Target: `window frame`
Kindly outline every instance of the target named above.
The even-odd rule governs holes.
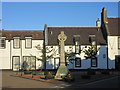
[[[81,53],[81,48],[80,39],[80,35],[74,35],[74,39],[75,51],[76,55],[77,54]],[[79,38],[79,40],[76,40],[76,38]],[[80,50],[79,51],[79,52],[76,51]],[[79,48],[79,49],[78,50],[78,48]]]
[[[25,37],[25,48],[27,49],[31,49],[32,47],[32,37]],[[29,44],[31,44],[29,48],[27,45],[27,39],[31,39],[31,43]]]
[[[15,49],[19,49],[20,47],[20,37],[14,37],[13,42],[13,48]],[[15,47],[15,39],[18,39],[19,41],[19,46],[17,47]]]
[[[18,70],[20,70],[20,56],[12,56],[12,71],[14,67],[13,63],[14,64],[14,63],[13,60],[14,62],[14,57],[18,57],[19,61],[19,66]]]
[[[98,58],[97,57],[93,57],[92,59],[91,57],[91,67],[97,67],[98,65]],[[92,60],[96,60],[95,63],[96,61],[96,66],[95,64],[94,66]]]
[[[81,58],[75,58],[75,68],[76,67],[81,67]],[[77,60],[76,59],[79,59],[79,64],[80,62],[79,66],[78,66],[76,62]]]
[[[54,58],[54,69],[58,69],[60,65],[60,57],[56,57],[58,58]],[[58,62],[58,67],[56,67],[56,59],[58,59],[59,63]]]
[[[89,35],[89,43],[90,41],[91,45],[94,40],[97,44],[96,39],[96,35]]]
[[[0,49],[5,49],[6,47],[6,41],[5,37],[1,37],[0,40],[4,40],[4,47],[1,47],[2,45],[0,41]]]
[[[30,64],[31,66],[31,61],[33,57],[35,58],[35,63],[34,61],[35,67],[34,67],[36,71],[36,56],[27,56],[23,56],[23,60],[22,65],[23,63],[23,62],[27,60],[27,61],[30,60]],[[30,65],[30,69],[31,71],[31,67]]]
[[[97,46],[96,35],[89,35],[89,41],[91,45],[96,49],[94,50],[97,50]],[[95,42],[95,45],[92,44]]]
[[[118,48],[120,51],[120,37],[118,37]]]

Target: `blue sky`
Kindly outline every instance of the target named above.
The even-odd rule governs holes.
[[[44,24],[47,24],[49,26],[95,26],[96,20],[101,17],[101,11],[103,7],[106,7],[107,9],[108,17],[118,17],[118,3],[116,2],[3,2],[2,5],[2,28],[6,30],[43,30],[44,26]]]

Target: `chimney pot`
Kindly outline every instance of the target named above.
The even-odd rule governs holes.
[[[98,20],[96,22],[96,26],[99,27],[100,27],[100,21],[98,17]]]

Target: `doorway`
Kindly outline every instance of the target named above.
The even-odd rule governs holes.
[[[18,56],[13,56],[13,66],[12,64],[13,68],[12,66],[13,71],[19,71],[20,67],[20,57]]]
[[[118,70],[120,70],[120,55],[116,55],[115,58],[115,68]]]

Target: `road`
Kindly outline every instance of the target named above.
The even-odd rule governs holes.
[[[2,87],[0,84],[0,87],[5,88],[67,88],[65,89],[70,88],[120,88],[120,76],[113,77],[108,79],[100,80],[92,82],[85,84],[76,83],[70,84],[60,84],[62,85],[55,84],[44,82],[38,81],[27,79],[17,77],[9,76],[14,73],[10,71],[4,71],[2,74]]]
[[[2,88],[52,88],[56,85],[50,83],[42,82],[33,80],[27,79],[17,77],[9,76],[14,72],[8,71],[4,71],[2,74]]]
[[[114,77],[107,79],[96,81],[85,84],[81,84],[79,83],[73,84],[67,87],[67,86],[63,88],[120,88],[120,76],[115,76],[117,77]]]

